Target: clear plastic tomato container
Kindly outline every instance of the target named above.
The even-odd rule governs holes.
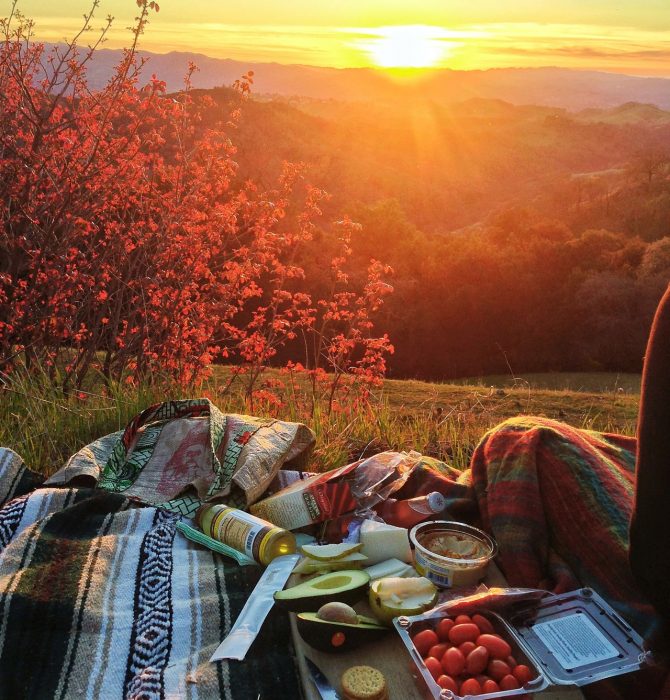
[[[471,695],[462,695],[441,687],[432,676],[411,639],[423,629],[434,629],[440,620],[450,616],[440,612],[428,612],[421,615],[395,618],[394,624],[411,658],[411,672],[426,698],[436,700],[461,700],[495,698],[531,697],[550,686],[582,686],[606,678],[632,672],[653,661],[651,653],[644,650],[642,638],[593,590],[586,588],[560,595],[550,596],[532,604],[522,604],[512,612],[506,611],[505,615],[483,610],[471,611],[487,618],[497,634],[507,641],[517,665],[526,665],[531,671],[532,678],[521,688]],[[459,687],[469,676],[463,675],[457,679]]]
[[[414,547],[415,567],[420,574],[429,579],[439,587],[444,588],[473,586],[486,576],[489,562],[497,555],[497,545],[489,535],[475,527],[454,521],[429,521],[416,525],[410,532],[410,541]]]

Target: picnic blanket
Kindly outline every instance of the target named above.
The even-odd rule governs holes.
[[[473,483],[484,528],[494,535],[500,550],[499,563],[510,585],[547,588],[559,593],[585,586],[593,587],[643,635],[651,635],[659,620],[634,581],[628,562],[628,530],[634,495],[635,438],[582,430],[546,418],[520,417],[508,420],[486,435],[475,450],[471,464]]]
[[[562,592],[585,586],[593,587],[640,634],[657,654],[659,663],[666,652],[663,621],[646,599],[633,577],[628,561],[629,525],[633,506],[636,438],[578,429],[544,417],[518,417],[506,421],[485,435],[475,450],[471,462],[471,475],[483,527],[495,537],[499,547],[498,562],[510,585],[537,587]],[[628,699],[670,700],[670,678],[664,665],[590,685],[583,689],[588,698],[613,700]]]
[[[17,454],[0,448],[0,698],[223,698],[237,700],[299,697],[301,692],[290,640],[287,616],[274,610],[244,662],[207,662],[231,627],[261,573],[260,567],[241,567],[183,538],[175,526],[204,500],[223,497],[239,504],[251,503],[282,466],[302,468],[314,441],[306,426],[223,414],[202,399],[151,406],[124,430],[104,437],[79,451],[45,484],[27,469]],[[632,503],[634,440],[577,430],[547,419],[522,418],[508,421],[486,435],[473,454],[471,469],[461,473],[441,462],[424,456],[396,496],[404,499],[438,490],[447,498],[446,518],[479,522],[496,537],[500,551],[499,561],[511,585],[540,586],[559,591],[590,584],[644,635],[651,634],[658,620],[632,581],[627,562],[627,527]]]
[[[80,451],[46,484],[35,490],[40,481],[13,451],[0,448],[0,698],[157,698],[222,698],[239,700],[301,696],[287,616],[274,610],[244,661],[208,663],[209,658],[230,629],[262,572],[259,566],[239,566],[185,539],[175,528],[179,519],[206,499],[227,493],[235,503],[252,499],[283,465],[301,465],[313,443],[312,433],[302,425],[220,414],[206,401],[164,403],[147,410],[120,433],[107,436]],[[83,488],[80,484],[105,484],[105,488]]]

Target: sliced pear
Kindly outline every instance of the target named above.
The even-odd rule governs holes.
[[[353,604],[360,600],[364,597],[369,581],[369,575],[361,570],[344,570],[320,575],[314,578],[287,589],[275,593],[274,597],[277,605],[292,612],[316,612],[323,604],[333,601],[338,601]]]
[[[337,560],[323,561],[312,559],[308,557],[303,557],[294,568],[293,573],[302,574],[324,573],[328,571],[333,571],[347,569],[356,569],[361,567],[369,560],[366,556],[360,553],[356,552]]]
[[[363,547],[363,543],[342,543],[338,544],[318,545],[304,545],[299,549],[305,556],[318,561],[334,561],[339,560],[349,555],[360,551]]]
[[[389,624],[394,617],[417,615],[433,607],[437,601],[438,593],[437,589],[433,583],[424,577],[413,577],[407,578],[389,577],[376,580],[370,584],[369,601],[372,611],[377,618],[385,623]]]

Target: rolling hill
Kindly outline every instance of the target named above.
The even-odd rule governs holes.
[[[249,70],[255,71],[255,94],[280,95],[297,95],[321,99],[348,100],[400,100],[425,98],[441,103],[457,102],[473,98],[501,99],[514,104],[529,104],[578,110],[613,107],[629,101],[653,104],[660,108],[670,108],[670,79],[641,77],[602,72],[573,70],[552,67],[540,68],[509,68],[471,71],[437,70],[420,73],[413,79],[395,80],[384,72],[366,68],[344,69],[271,63],[249,63],[209,57],[198,53],[172,52],[161,54],[141,51],[138,55],[149,60],[147,75],[154,73],[167,83],[169,90],[180,90],[189,62],[194,62],[200,68],[193,81],[194,87],[207,88],[229,85]],[[88,69],[91,87],[98,88],[105,83],[122,54],[119,50],[99,49]]]

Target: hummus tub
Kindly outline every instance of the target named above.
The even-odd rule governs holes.
[[[481,530],[463,523],[452,521],[429,521],[415,526],[410,532],[410,540],[414,548],[415,566],[419,573],[432,581],[438,586],[444,588],[474,585],[486,575],[489,561],[497,555],[497,545],[491,537]]]

